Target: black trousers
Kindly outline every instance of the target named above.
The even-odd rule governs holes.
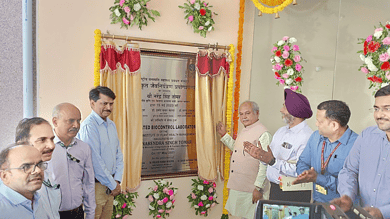
[[[84,211],[81,204],[81,206],[72,210],[66,211],[61,211],[59,212],[60,216],[61,219],[84,219]]]
[[[311,199],[311,191],[283,191],[281,190],[279,185],[271,182],[270,195],[270,200],[288,201],[301,202],[305,202],[309,203]]]

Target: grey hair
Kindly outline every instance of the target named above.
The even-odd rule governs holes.
[[[240,104],[240,106],[246,103],[250,103],[252,107],[253,112],[257,113],[261,113],[259,111],[259,107],[257,103],[253,101],[247,100],[243,102]]]

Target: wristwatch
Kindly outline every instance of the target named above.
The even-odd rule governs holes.
[[[276,161],[275,158],[271,158],[273,159],[267,164],[271,166],[275,164]]]

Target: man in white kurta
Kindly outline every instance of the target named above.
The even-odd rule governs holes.
[[[259,108],[255,102],[247,101],[243,103],[239,106],[240,121],[245,127],[238,135],[237,139],[235,140],[228,134],[226,133],[225,126],[221,123],[217,123],[217,132],[222,136],[221,140],[228,148],[232,150],[232,154],[230,166],[229,179],[227,186],[230,190],[229,193],[229,197],[225,207],[232,215],[249,219],[253,219],[256,208],[256,202],[260,199],[268,199],[269,195],[269,183],[266,177],[266,173],[267,165],[264,164],[253,158],[244,152],[244,142],[250,142],[256,144],[259,140],[261,144],[266,146],[270,144],[272,137],[263,124],[259,120]]]

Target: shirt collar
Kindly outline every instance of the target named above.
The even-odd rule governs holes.
[[[338,142],[337,141],[342,143],[343,145],[347,145],[349,140],[352,133],[352,130],[348,127],[342,136],[337,140],[334,142]],[[322,140],[326,140],[330,141],[329,140],[328,138],[321,135],[320,134],[321,138],[321,142]]]
[[[0,186],[0,193],[4,195],[7,199],[15,205],[18,205],[24,202],[28,201],[32,202],[19,193],[10,188],[3,183]],[[38,201],[40,197],[38,193],[36,192],[35,191],[34,197],[34,201]]]
[[[59,144],[60,146],[65,147],[65,145],[59,138],[56,134],[57,133],[53,130],[55,138],[54,137],[54,142],[55,144]],[[77,144],[76,138],[73,138],[71,142],[68,147],[70,148],[71,147]]]
[[[292,128],[289,128],[288,124],[286,127],[288,128],[286,129],[294,133],[295,134],[301,131],[307,124],[305,120],[303,121],[297,125]]]
[[[386,132],[379,129],[377,125],[376,127],[373,131],[373,133],[379,134],[383,139],[387,140],[387,137]]]
[[[106,121],[101,118],[93,109],[91,115],[92,113],[92,115],[95,119],[99,125],[100,125],[107,121],[108,124],[112,123],[111,122],[111,121],[107,116]]]
[[[250,125],[245,127],[245,129],[251,129],[249,128],[256,126],[254,125],[260,124],[260,120],[257,120],[256,122]]]

